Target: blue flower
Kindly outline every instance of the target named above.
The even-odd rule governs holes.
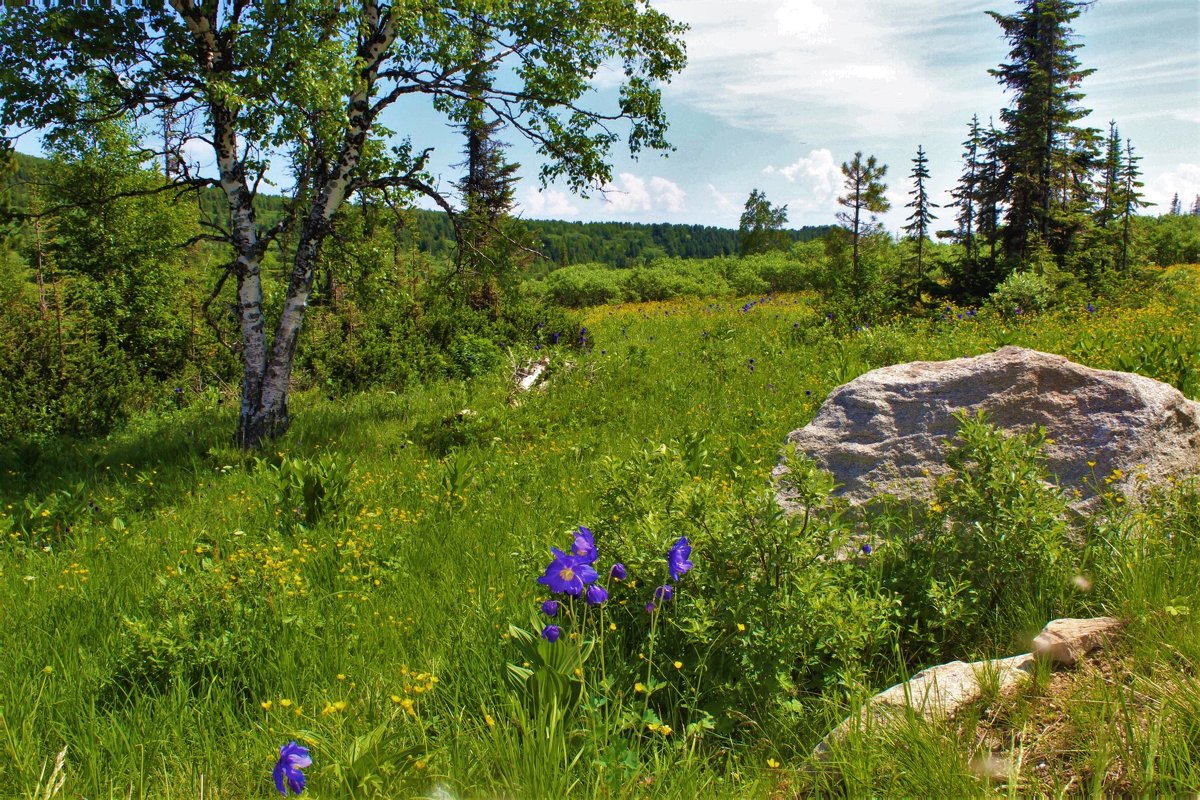
[[[626,580],[627,574],[627,569],[623,563],[618,562],[613,565],[610,571],[610,579],[618,581]]]
[[[279,792],[286,797],[290,792],[297,795],[301,794],[305,787],[306,780],[302,770],[312,765],[308,749],[299,745],[293,740],[280,748],[280,755],[273,772],[275,784]]]
[[[544,614],[549,617],[553,617],[557,615],[559,604],[557,601],[550,599],[543,602],[541,606],[541,609]]]
[[[555,625],[546,625],[542,631],[541,636],[549,642],[552,643],[556,642],[562,633],[561,628]]]
[[[693,550],[685,535],[671,547],[667,555],[669,572],[672,579],[677,581],[695,565],[688,559]]]
[[[653,614],[657,608],[653,602],[648,602],[645,607],[646,613]]]
[[[562,593],[575,597],[581,596],[585,585],[593,582],[598,578],[598,574],[589,562],[579,557],[566,554],[556,548],[551,548],[555,558],[547,567],[544,575],[536,580],[547,587],[553,592]]]
[[[599,605],[608,599],[608,593],[603,587],[598,584],[594,584],[588,587],[586,594],[586,600],[589,605]]]
[[[579,526],[573,543],[572,550],[573,555],[579,557],[590,564],[595,562],[597,555],[597,551],[595,546],[594,537],[590,530],[584,526]]]
[[[667,602],[673,599],[674,586],[670,584],[665,584],[656,588],[654,596],[656,601],[663,602]]]
[[[870,544],[864,543],[861,547],[861,552],[865,555],[869,555],[873,552],[873,548]]]

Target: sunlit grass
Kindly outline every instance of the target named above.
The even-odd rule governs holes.
[[[139,418],[106,441],[9,452],[0,468],[0,601],[7,623],[0,632],[0,788],[29,796],[66,745],[63,796],[236,798],[272,795],[270,769],[280,745],[293,738],[312,742],[311,795],[336,798],[359,777],[363,796],[421,795],[439,786],[456,796],[768,796],[806,790],[859,794],[982,794],[990,790],[969,768],[971,753],[943,730],[901,730],[889,744],[861,741],[838,782],[794,772],[843,706],[813,703],[747,721],[738,737],[701,744],[683,737],[614,737],[607,752],[573,735],[535,748],[503,683],[509,623],[525,624],[540,597],[531,566],[577,524],[592,524],[600,507],[600,463],[703,431],[714,461],[744,450],[751,474],[764,482],[787,432],[809,421],[830,389],[869,369],[906,360],[955,358],[1020,343],[1103,368],[1133,368],[1169,381],[1194,370],[1200,297],[1193,271],[1175,278],[1176,291],[1130,308],[1073,309],[1053,316],[1012,321],[954,308],[865,330],[843,330],[811,295],[679,301],[591,309],[584,318],[591,349],[555,348],[550,383],[511,406],[507,375],[395,394],[381,392],[331,402],[314,391],[294,399],[295,428],[262,458],[314,459],[333,451],[350,462],[350,485],[339,516],[306,528],[292,524],[293,509],[279,507],[273,472],[231,447],[232,405],[207,393],[180,410]],[[1150,516],[1137,522],[1159,542],[1105,565],[1110,610],[1142,620],[1130,630],[1130,688],[1084,686],[1080,709],[1103,702],[1109,716],[1080,714],[1074,741],[1085,742],[1122,713],[1120,704],[1158,696],[1161,709],[1179,708],[1150,743],[1135,724],[1088,759],[1122,759],[1124,783],[1087,785],[1131,793],[1195,791],[1195,724],[1185,722],[1196,688],[1160,664],[1197,665],[1194,630],[1200,602],[1194,583],[1196,519]],[[1056,784],[1022,779],[1020,791],[1055,791]],[[1162,608],[1187,609],[1166,621]]]

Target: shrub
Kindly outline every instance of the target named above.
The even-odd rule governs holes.
[[[884,585],[903,598],[904,638],[923,661],[962,656],[993,639],[1004,640],[1029,617],[1045,622],[1063,602],[1074,562],[1067,545],[1066,502],[1062,491],[1049,483],[1041,450],[1046,439],[1044,429],[1034,429],[1018,435],[1006,435],[983,416],[962,416],[957,443],[949,449],[945,461],[952,471],[938,485],[928,515],[905,521],[893,533],[896,546],[883,548],[885,571]]]
[[[998,285],[986,303],[1004,316],[1013,316],[1030,313],[1037,313],[1049,309],[1054,303],[1054,290],[1045,279],[1031,272],[1014,272]]]

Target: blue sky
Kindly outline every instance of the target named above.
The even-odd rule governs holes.
[[[774,204],[788,204],[790,225],[832,224],[841,185],[840,165],[860,149],[889,165],[887,179],[894,209],[882,219],[893,232],[903,224],[912,159],[919,143],[929,155],[933,189],[943,203],[961,168],[961,146],[972,114],[997,117],[1007,98],[987,71],[1004,61],[1008,48],[987,9],[1011,14],[1017,3],[1000,0],[652,0],[652,5],[691,27],[687,35],[690,66],[663,90],[676,151],[668,157],[645,153],[637,162],[620,153],[606,197],[576,198],[558,185],[539,190],[530,167],[517,193],[524,217],[695,223],[735,227],[749,191],[760,187]],[[1176,191],[1188,209],[1200,188],[1200,4],[1193,0],[1100,0],[1075,22],[1081,65],[1098,70],[1082,84],[1092,114],[1085,122],[1104,131],[1112,118],[1140,155],[1148,199],[1159,204],[1151,213],[1162,213]],[[457,161],[457,141],[431,118],[424,130],[413,130],[414,140],[437,139],[441,169]],[[598,75],[597,102],[609,97],[616,77]],[[532,152],[514,143],[513,158],[529,167],[537,165]],[[952,213],[944,210],[937,225],[947,225]],[[445,170],[443,183],[453,180],[453,170]]]
[[[911,163],[919,144],[929,155],[933,199],[943,205],[961,170],[962,142],[972,115],[997,118],[1008,100],[988,71],[1006,59],[1008,47],[986,10],[1013,13],[1016,0],[649,0],[652,6],[687,24],[688,68],[663,89],[673,151],[668,157],[646,152],[638,161],[616,148],[612,183],[586,200],[573,195],[563,186],[538,186],[536,153],[510,131],[510,159],[523,164],[517,211],[525,218],[685,223],[735,227],[750,190],[760,188],[773,203],[788,205],[790,226],[833,224],[842,183],[840,165],[860,149],[890,166],[886,179],[893,210],[881,218],[893,233],[904,224]],[[1074,23],[1082,66],[1098,70],[1081,84],[1092,115],[1083,122],[1104,131],[1112,118],[1142,157],[1146,199],[1158,204],[1150,213],[1163,213],[1176,192],[1188,210],[1200,189],[1200,3],[1195,0],[1099,0]],[[419,97],[392,109],[383,122],[400,136],[411,136],[416,149],[434,146],[435,185],[449,194],[460,173],[462,138]],[[612,109],[620,76],[614,69],[595,76],[592,105]],[[212,164],[211,150],[197,142],[192,151],[201,163]],[[942,210],[934,227],[949,227],[953,211]],[[32,137],[23,140],[21,150],[37,152]],[[273,169],[280,190],[288,181]]]

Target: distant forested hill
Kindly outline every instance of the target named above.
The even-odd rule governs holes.
[[[597,263],[619,268],[641,265],[647,260],[661,257],[704,258],[733,255],[738,252],[738,232],[734,229],[682,224],[611,222],[575,222],[544,220],[522,220],[537,237],[544,262],[541,272],[568,264]],[[411,224],[414,240],[420,250],[436,256],[451,255],[454,242],[453,230],[444,212],[416,211]],[[786,231],[795,243],[822,237],[831,226],[815,226]]]
[[[531,272],[544,273],[563,265],[593,263],[619,268],[636,266],[659,257],[706,258],[733,255],[738,252],[738,231],[733,229],[697,225],[617,222],[574,222],[547,220],[524,220],[525,224],[536,236],[543,259]],[[436,258],[452,256],[455,243],[453,228],[445,212],[417,210],[404,216],[411,243],[420,251]],[[17,153],[17,172],[2,178],[12,187],[12,204],[15,211],[28,209],[30,186],[49,165],[45,159]],[[227,203],[218,189],[208,189],[200,194],[200,217],[223,228],[227,223]],[[260,194],[256,201],[259,223],[269,227],[284,214],[285,198]],[[822,237],[831,226],[816,226],[786,231],[795,243]]]

